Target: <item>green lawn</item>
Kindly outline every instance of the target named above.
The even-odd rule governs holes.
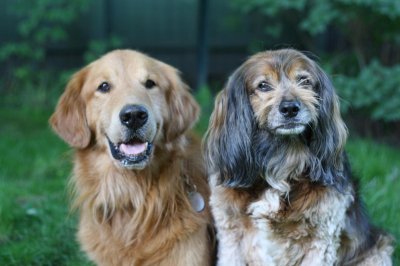
[[[76,219],[75,215],[69,213],[67,185],[70,168],[70,155],[67,148],[50,130],[47,123],[49,112],[42,111],[26,110],[0,110],[0,232],[0,265],[89,265],[80,251],[75,241]]]
[[[80,251],[75,239],[76,223],[76,216],[68,212],[68,204],[67,183],[70,170],[70,159],[71,155],[66,145],[51,132],[47,124],[47,120],[50,112],[44,111],[0,109],[0,265],[90,265]],[[398,224],[400,216],[400,150],[366,140],[351,140],[347,147],[355,172],[362,177],[362,194],[374,223],[385,228],[399,239],[400,235],[400,228]],[[400,265],[400,250],[396,248],[395,265]]]

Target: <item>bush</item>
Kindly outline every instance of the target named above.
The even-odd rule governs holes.
[[[39,0],[35,1],[25,0],[13,1],[9,12],[14,15],[19,19],[16,28],[18,36],[18,40],[0,45],[0,60],[5,70],[0,77],[4,85],[2,88],[6,97],[4,99],[8,104],[19,105],[29,104],[35,106],[39,104],[49,104],[50,99],[54,99],[55,95],[59,95],[59,90],[52,89],[58,87],[62,88],[65,81],[70,72],[68,70],[66,73],[55,70],[47,61],[47,57],[46,52],[49,47],[59,44],[68,38],[67,28],[73,23],[80,13],[86,9],[88,5],[88,0]]]
[[[342,76],[338,76],[333,79],[337,90],[342,99],[342,110],[346,113],[350,107],[354,109],[362,112],[367,116],[375,120],[379,120],[387,122],[400,121],[400,64],[393,67],[384,67],[379,62],[375,61],[368,66],[362,69],[358,75],[354,77]]]

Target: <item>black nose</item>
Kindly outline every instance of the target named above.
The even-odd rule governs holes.
[[[291,118],[296,117],[300,110],[300,103],[297,101],[282,101],[279,107],[279,110],[282,115],[287,118]]]
[[[138,105],[127,105],[122,108],[122,109],[119,114],[120,120],[122,124],[131,129],[138,129],[144,125],[147,122],[148,118],[148,113],[145,107]]]

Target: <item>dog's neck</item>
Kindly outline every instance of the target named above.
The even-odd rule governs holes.
[[[256,136],[253,146],[255,150],[254,154],[257,156],[257,162],[261,167],[261,171],[265,180],[267,181],[270,186],[284,193],[288,193],[290,189],[290,182],[298,180],[306,176],[310,171],[316,167],[320,167],[320,163],[310,149],[303,136],[274,136],[265,132],[263,136]]]
[[[76,191],[76,205],[88,208],[93,214],[93,219],[99,224],[109,224],[117,222],[126,224],[124,231],[114,233],[127,242],[139,241],[157,234],[157,228],[167,228],[178,211],[181,216],[192,216],[192,212],[185,214],[185,210],[192,208],[186,196],[183,154],[175,149],[173,155],[171,150],[157,147],[149,166],[142,170],[137,171],[120,168],[113,162],[108,154],[104,152],[97,153],[93,152],[77,151],[74,172],[74,183]],[[191,217],[192,223],[197,223],[199,218]],[[102,162],[94,167],[92,162]]]

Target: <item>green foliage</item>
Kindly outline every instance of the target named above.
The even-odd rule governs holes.
[[[362,69],[356,77],[338,76],[334,78],[336,89],[343,100],[342,103],[342,110],[346,112],[350,107],[354,109],[362,111],[366,115],[376,120],[380,120],[388,122],[400,120],[400,64],[390,68],[382,66],[379,62],[375,61],[368,66]]]
[[[375,16],[380,16],[386,20],[390,20],[394,21],[400,19],[400,4],[398,1],[388,0],[377,1],[373,0],[324,0],[317,1],[311,0],[300,0],[296,1],[288,0],[236,0],[232,2],[236,8],[246,13],[255,12],[265,16],[273,18],[282,16],[285,19],[280,21],[280,24],[288,23],[286,14],[291,11],[291,14],[298,13],[298,21],[292,21],[299,24],[301,29],[313,35],[324,32],[330,25],[346,25],[350,22],[361,19],[360,15]],[[375,25],[373,30],[377,30]]]
[[[46,50],[53,45],[58,44],[67,39],[68,35],[68,28],[75,20],[81,12],[87,8],[88,4],[88,0],[38,0],[36,1],[24,0],[13,1],[9,11],[17,17],[19,22],[16,26],[18,37],[17,41],[6,43],[0,46],[0,61],[7,71],[0,76],[5,86],[1,87],[14,104],[27,104],[19,99],[12,99],[13,94],[28,96],[32,100],[29,104],[47,103],[49,97],[52,93],[50,88],[57,86],[64,81],[65,75],[61,74],[57,71],[47,61]]]
[[[67,191],[68,177],[70,175],[71,159],[66,146],[50,129],[46,123],[50,113],[36,109],[0,109],[0,165],[0,265],[90,265],[80,251],[75,238],[77,224],[76,217],[69,212],[69,199]]]
[[[21,40],[13,43],[8,43],[1,47],[0,55],[0,59],[5,60],[14,57],[14,56],[21,60],[42,61],[45,57],[45,48],[52,44],[65,40],[68,35],[66,29],[87,6],[89,0],[40,0],[34,1],[24,0],[14,1],[10,12],[16,15],[20,21],[17,26],[17,31]]]
[[[358,53],[364,63],[374,58],[369,54],[373,50],[377,55],[385,49],[381,44],[392,41],[391,45],[400,45],[400,34],[398,30],[398,26],[400,22],[400,2],[391,0],[376,1],[372,0],[322,0],[318,1],[308,0],[297,0],[299,1],[285,0],[280,1],[274,0],[234,0],[233,3],[236,8],[247,14],[249,13],[266,18],[265,22],[267,34],[271,32],[272,42],[283,40],[290,35],[296,35],[296,45],[302,47],[316,49],[317,35],[324,33],[328,30],[334,28],[347,41],[351,43],[354,47],[354,51]]]
[[[368,140],[354,139],[356,140],[350,140],[346,147],[352,166],[354,172],[361,182],[361,195],[366,205],[366,210],[371,217],[373,223],[393,235],[397,242],[400,238],[400,227],[397,225],[400,218],[400,208],[398,203],[400,199],[399,193],[400,185],[400,150],[396,149]],[[393,259],[393,265],[400,265],[400,246],[396,244]]]

